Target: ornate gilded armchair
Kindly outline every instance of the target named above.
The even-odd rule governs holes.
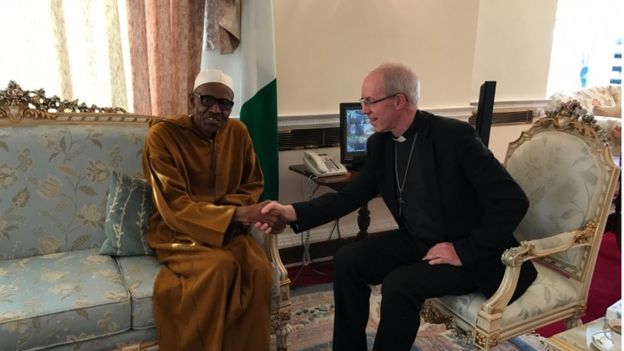
[[[567,328],[579,325],[586,308],[589,288],[597,256],[620,169],[614,164],[604,131],[596,125],[595,119],[577,106],[561,106],[538,121],[515,141],[510,144],[506,155],[505,166],[527,194],[530,204],[528,212],[514,234],[521,246],[508,249],[501,258],[507,268],[503,280],[495,294],[488,300],[480,293],[429,299],[421,313],[427,322],[443,323],[459,332],[469,342],[481,349],[489,350],[500,342],[559,320],[564,320]],[[521,263],[532,259],[538,271],[538,278],[519,299],[509,304],[518,279]]]

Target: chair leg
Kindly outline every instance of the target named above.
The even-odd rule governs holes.
[[[276,316],[274,315],[272,319],[272,333],[275,338],[276,346],[276,351],[287,351],[288,347],[288,337],[292,329],[289,323],[290,319],[290,310],[280,313]]]
[[[569,318],[564,320],[564,324],[567,330],[572,329],[576,327],[580,326],[583,324],[581,318],[576,316],[573,316]]]
[[[425,322],[433,324],[444,324],[447,329],[453,329],[452,317],[443,315],[434,305],[430,300],[426,300],[421,308],[420,315]]]
[[[475,333],[475,337],[474,344],[481,350],[488,351],[498,345],[499,334],[498,332],[491,334],[486,335],[477,330]]]
[[[581,319],[581,317],[585,315],[586,309],[587,308],[586,304],[580,304],[582,305],[577,306],[575,313],[570,317],[564,320],[564,324],[567,330],[568,329],[569,330],[582,325],[583,323]]]

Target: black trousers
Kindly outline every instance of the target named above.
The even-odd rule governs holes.
[[[333,337],[333,351],[367,351],[365,330],[369,316],[370,285],[382,284],[382,296],[379,327],[376,335],[373,350],[382,351],[396,351],[409,350],[414,342],[420,323],[420,309],[427,298],[453,294],[460,295],[476,291],[477,287],[462,267],[447,265],[431,265],[421,259],[431,246],[422,242],[405,232],[399,230],[368,238],[346,246],[339,250],[334,257],[335,261],[334,294],[335,302],[335,315]]]

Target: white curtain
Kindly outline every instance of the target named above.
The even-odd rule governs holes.
[[[21,0],[17,1],[0,1],[0,29],[3,34],[3,53],[0,57],[0,89],[6,89],[10,80],[14,80],[25,90],[45,89],[47,97],[56,95],[63,99],[74,100],[101,107],[120,107],[140,114],[167,115],[187,112],[187,101],[194,77],[200,69],[201,44],[204,26],[204,0]]]

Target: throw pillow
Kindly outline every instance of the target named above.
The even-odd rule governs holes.
[[[119,256],[150,255],[154,254],[147,242],[146,237],[150,218],[155,210],[152,203],[150,187],[145,180],[133,177],[113,171],[110,178],[109,191],[104,229],[106,238],[101,247],[99,253],[104,255]]]

